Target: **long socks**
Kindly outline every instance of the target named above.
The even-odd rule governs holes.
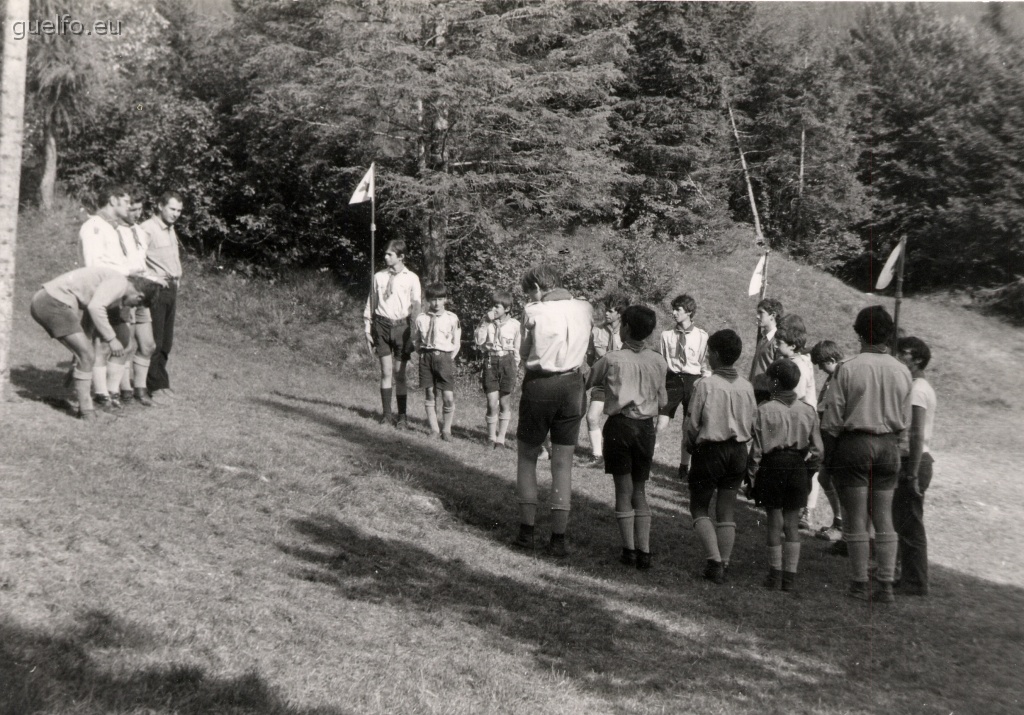
[[[392,414],[391,402],[392,392],[392,388],[381,388],[380,390],[383,413],[386,417]]]
[[[706,516],[702,516],[695,519],[693,523],[693,527],[704,547],[707,559],[721,562],[722,558],[719,549],[719,543],[715,527],[710,518]]]
[[[500,444],[504,444],[511,417],[511,412],[500,412],[498,418],[498,425],[496,441]]]
[[[895,567],[898,547],[898,536],[896,532],[875,532],[875,551],[878,564],[877,580],[881,582],[892,582],[894,578]]]
[[[593,457],[603,457],[602,430],[600,429],[593,429],[589,430],[589,435]]]
[[[636,549],[641,552],[646,553],[650,553],[650,533],[652,517],[651,510],[640,512],[636,512],[634,521],[635,523],[635,539]]]
[[[797,573],[801,546],[801,541],[790,542],[786,540],[782,546],[783,566],[783,570],[790,573]]]
[[[635,532],[635,524],[636,518],[635,511],[622,512],[616,511],[615,514],[620,532],[624,548],[631,550],[636,549]]]
[[[735,541],[736,526],[735,522],[720,522],[716,528],[716,534],[721,560],[724,566],[729,565],[731,554]]]

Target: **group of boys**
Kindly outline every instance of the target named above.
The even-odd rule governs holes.
[[[484,350],[488,441],[493,448],[503,447],[511,415],[510,400],[520,365],[524,370],[519,408],[516,495],[521,523],[513,544],[532,551],[538,545],[535,530],[538,509],[537,460],[547,448],[551,458],[550,537],[545,550],[554,557],[566,557],[573,460],[582,419],[586,414],[594,456],[590,463],[612,476],[623,563],[642,570],[651,568],[651,511],[645,493],[658,437],[682,404],[684,419],[679,476],[688,483],[693,527],[705,551],[704,577],[715,583],[725,583],[736,537],[735,502],[744,481],[753,500],[768,511],[766,588],[794,591],[800,552],[800,531],[822,485],[835,516],[823,536],[840,532],[851,562],[849,596],[892,603],[897,556],[902,562],[902,591],[913,596],[928,593],[926,539],[923,524],[923,493],[931,478],[930,438],[936,398],[922,375],[931,354],[918,338],[900,338],[897,359],[887,353],[895,325],[880,305],[861,310],[854,325],[862,351],[847,361],[832,341],[821,341],[806,355],[806,328],[800,316],[784,315],[780,302],[765,298],[756,307],[761,335],[747,380],[734,367],[744,348],[738,333],[727,328],[710,335],[692,324],[697,302],[683,294],[671,302],[676,326],[662,333],[658,352],[644,346],[658,322],[654,311],[614,292],[604,299],[605,325],[594,328],[591,304],[571,297],[553,266],[539,265],[526,272],[519,284],[527,299],[521,324],[509,315],[513,300],[510,291],[495,291],[491,310],[475,331],[475,343]],[[376,275],[365,313],[368,344],[381,359],[383,421],[406,427],[405,368],[413,350],[420,351],[420,382],[426,391],[428,422],[432,432],[450,441],[454,399],[453,361],[462,336],[458,317],[446,310],[444,286],[427,286],[428,311],[418,316],[420,282],[403,264],[405,245],[397,241],[388,244],[387,268]],[[870,524],[874,525],[875,589],[869,586]],[[391,374],[398,389],[398,418],[390,416]],[[819,396],[814,379],[815,364],[829,375]]]

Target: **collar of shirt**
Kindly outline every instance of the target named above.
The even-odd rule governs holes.
[[[887,354],[888,352],[888,346],[884,344],[878,345],[869,345],[865,344],[860,352],[864,353]]]
[[[775,335],[777,331],[777,328],[772,330],[764,335],[764,341],[769,343],[773,340]]]
[[[644,341],[628,340],[624,340],[622,343],[622,348],[631,350],[637,353],[641,352],[645,347]]]
[[[788,406],[793,404],[796,399],[796,394],[794,390],[778,390],[773,395],[773,399],[783,403]]]
[[[713,374],[720,376],[731,381],[738,378],[738,370],[733,365],[728,367],[720,367],[713,370]]]
[[[545,302],[561,300],[572,300],[572,295],[565,288],[555,288],[543,294],[540,301]]]
[[[689,328],[682,328],[677,325],[674,329],[675,332],[680,334],[687,335],[692,332],[696,329],[695,325],[691,324]]]

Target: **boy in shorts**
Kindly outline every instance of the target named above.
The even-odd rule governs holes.
[[[622,348],[622,340],[619,333],[622,313],[629,305],[628,297],[618,291],[613,291],[606,295],[601,302],[605,316],[604,325],[593,327],[591,335],[591,342],[588,354],[588,364],[592,365],[608,353]],[[603,467],[603,453],[601,419],[604,409],[605,398],[602,385],[596,383],[590,391],[590,405],[587,412],[588,434],[591,443],[592,459],[583,466],[595,468]]]
[[[485,351],[485,362],[483,376],[483,388],[487,397],[486,421],[488,433],[488,442],[494,450],[504,446],[511,415],[510,397],[514,388],[520,361],[520,322],[509,314],[513,301],[511,291],[499,289],[492,292],[492,307],[474,333],[475,344]]]
[[[690,295],[682,294],[671,301],[672,313],[676,323],[674,328],[661,333],[660,351],[668,366],[666,377],[667,403],[659,412],[657,430],[660,435],[674,417],[678,406],[682,404],[684,421],[689,409],[690,401],[695,383],[699,378],[712,374],[707,361],[708,333],[693,324],[692,320],[697,308],[696,302]],[[689,454],[686,450],[685,440],[682,440],[678,477],[685,482],[688,478]]]
[[[421,289],[418,277],[404,266],[406,243],[401,240],[392,240],[386,244],[384,257],[386,268],[375,274],[364,312],[365,335],[370,352],[378,357],[381,372],[380,389],[383,412],[380,422],[408,430],[407,407],[407,365],[413,351],[411,321],[420,313]],[[392,384],[396,397],[398,417],[393,417],[391,407]]]
[[[826,373],[826,378],[819,392],[817,403],[819,422],[823,411],[825,402],[829,395],[833,376],[840,363],[844,360],[844,354],[834,341],[824,340],[815,344],[810,353],[812,363],[819,369]],[[828,500],[833,516],[832,524],[821,529],[815,536],[820,539],[841,544],[842,532],[842,521],[839,497],[828,470],[824,468],[825,458],[824,456],[817,477],[821,487]],[[836,550],[845,555],[845,542]]]
[[[575,299],[562,286],[561,276],[553,266],[545,264],[530,268],[521,279],[521,287],[530,302],[524,308],[521,354],[525,368],[519,411],[518,432],[517,492],[521,525],[514,545],[532,549],[534,545],[534,530],[538,503],[537,461],[546,437],[551,436],[551,538],[547,553],[557,557],[568,556],[565,538],[570,507],[572,460],[585,407],[585,381],[583,373],[592,325],[592,308],[588,302]]]
[[[748,463],[748,473],[754,480],[755,502],[767,510],[767,546],[770,569],[763,586],[770,589],[794,590],[800,551],[800,534],[798,522],[810,490],[810,475],[820,459],[822,446],[817,413],[813,407],[798,399],[795,390],[800,380],[800,371],[797,365],[787,358],[779,358],[768,367],[767,375],[773,388],[773,398],[758,407],[753,428],[753,441]]]
[[[426,287],[425,297],[428,302],[428,311],[416,317],[413,343],[420,356],[419,381],[425,389],[425,407],[428,424],[432,434],[439,435],[443,441],[451,441],[454,412],[454,359],[458,354],[461,343],[461,326],[458,317],[445,309],[447,294],[445,286],[441,284],[431,284]],[[442,421],[440,427],[438,421],[438,397],[441,398]]]
[[[645,489],[653,459],[658,409],[668,401],[665,386],[666,361],[659,354],[645,347],[644,340],[654,331],[657,321],[654,311],[644,306],[633,305],[620,312],[622,348],[608,353],[596,362],[588,379],[587,387],[602,388],[604,413],[608,416],[602,434],[605,450],[605,472],[613,476],[615,492],[615,512],[623,544],[621,562],[641,570],[649,569],[651,565],[650,540],[651,510],[646,498]]]
[[[756,407],[753,388],[749,382],[738,375],[735,364],[742,352],[742,340],[733,330],[725,329],[710,335],[708,342],[708,360],[713,374],[697,382],[691,401],[691,410],[685,422],[684,438],[692,463],[689,478],[690,506],[694,529],[705,549],[706,559],[704,578],[718,584],[724,583],[735,538],[734,506],[737,492],[747,472],[747,444],[752,438],[752,428]],[[717,490],[716,509],[717,525],[712,523],[709,514],[709,503]]]

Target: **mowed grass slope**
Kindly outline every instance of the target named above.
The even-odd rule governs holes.
[[[375,423],[379,402],[372,364],[359,350],[359,306],[323,279],[281,286],[201,273],[195,261],[188,265],[171,368],[181,398],[172,409],[132,411],[126,418],[90,430],[40,399],[59,392],[67,355],[27,316],[28,299],[40,282],[73,265],[77,216],[71,209],[54,219],[22,216],[12,378],[24,401],[9,406],[0,444],[0,714],[55,713],[878,713],[1021,712],[1024,590],[1020,559],[1022,487],[1009,466],[1019,461],[1021,333],[941,301],[906,301],[907,327],[933,344],[939,407],[936,480],[928,504],[933,547],[934,597],[872,608],[845,600],[846,562],[823,554],[821,542],[805,541],[798,596],[765,593],[759,586],[764,567],[762,515],[742,506],[733,580],[720,588],[699,579],[701,553],[689,524],[686,495],[673,480],[679,425],[661,444],[651,490],[655,568],[644,575],[617,565],[618,541],[607,477],[581,468],[574,477],[573,558],[559,564],[508,548],[516,520],[513,453],[483,449],[483,399],[471,385],[459,392],[455,443],[441,443],[425,435],[421,398],[409,399],[420,431],[400,434]],[[729,324],[751,339],[753,303],[744,293],[756,255],[742,246],[728,257],[666,260],[678,282],[701,302],[698,322],[712,330]],[[852,315],[871,300],[818,273],[772,256],[772,292],[807,319],[813,338],[835,337],[852,351]]]

